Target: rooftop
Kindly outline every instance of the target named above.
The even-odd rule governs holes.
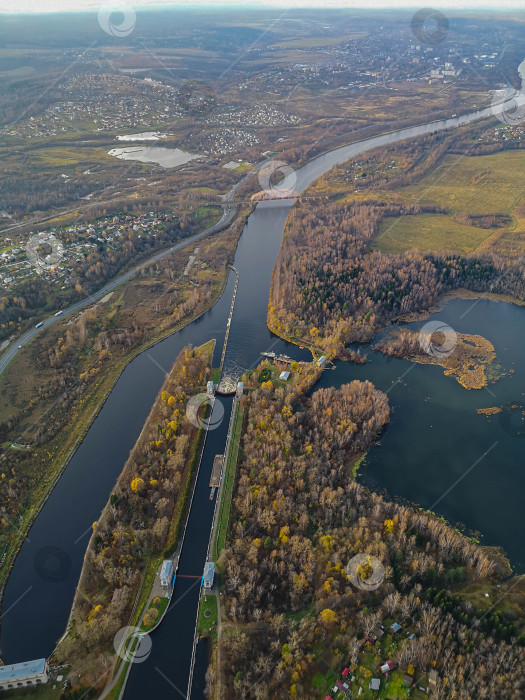
[[[7,681],[28,676],[44,673],[45,670],[46,658],[9,665],[1,666],[0,669],[0,682]]]
[[[215,570],[215,566],[214,562],[206,562],[203,578],[204,582],[213,582]]]

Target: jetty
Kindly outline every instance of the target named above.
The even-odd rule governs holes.
[[[279,355],[274,352],[261,352],[260,355],[268,359],[273,361],[274,364],[280,364],[288,366],[295,362],[300,366],[308,366],[312,364],[312,362],[304,361],[297,361],[287,355],[283,354]]]

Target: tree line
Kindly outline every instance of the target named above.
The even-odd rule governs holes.
[[[83,666],[90,668],[83,680],[84,685],[100,684],[100,675],[111,663],[111,641],[118,630],[127,624],[149,559],[173,551],[176,544],[178,520],[182,517],[184,497],[191,475],[192,464],[196,455],[198,430],[186,417],[186,405],[190,398],[203,391],[211,374],[209,352],[201,348],[185,348],[179,355],[162,389],[98,522],[93,524],[93,533],[87,549],[70,619],[68,634],[57,654],[69,662],[81,659]],[[92,661],[86,665],[86,656]]]
[[[495,251],[467,255],[408,252],[396,255],[388,255],[376,250],[371,251],[369,245],[384,217],[413,215],[423,211],[419,206],[382,203],[317,204],[301,202],[295,205],[288,222],[284,240],[273,274],[268,320],[270,326],[289,335],[313,339],[327,351],[339,355],[350,342],[370,342],[377,330],[399,315],[427,310],[448,290],[463,287],[479,292],[484,291],[510,294],[519,299],[525,298],[525,280],[522,273],[524,256],[509,258]]]
[[[385,616],[397,618],[417,631],[417,640],[404,638],[396,644],[394,662],[437,670],[437,697],[518,697],[523,648],[510,645],[520,632],[510,618],[489,619],[460,598],[448,598],[443,592],[453,583],[498,578],[508,573],[508,565],[499,552],[476,545],[433,514],[385,500],[355,481],[351,469],[359,455],[367,450],[389,420],[388,398],[369,382],[354,381],[339,388],[319,389],[307,397],[307,381],[303,387],[274,388],[271,382],[264,382],[243,399],[246,407],[241,458],[227,545],[219,560],[224,586],[222,590],[228,629],[221,642],[223,698],[319,698],[313,679],[330,666],[340,670],[348,664],[359,673],[358,653],[368,644],[364,639]],[[363,591],[351,584],[346,564],[360,552],[375,558],[384,566],[384,579],[377,590]]]

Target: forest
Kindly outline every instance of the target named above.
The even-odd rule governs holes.
[[[396,667],[434,686],[434,698],[519,698],[525,638],[521,622],[496,610],[483,614],[460,594],[461,586],[473,581],[498,581],[509,572],[508,563],[498,550],[481,547],[430,513],[388,501],[353,480],[352,466],[376,439],[390,418],[387,397],[369,382],[354,381],[337,389],[319,389],[307,395],[308,388],[275,388],[266,381],[245,397],[245,429],[228,541],[219,561],[224,582],[223,601],[228,619],[222,641],[224,698],[322,698],[346,665],[355,683],[367,683],[385,648]],[[351,583],[347,564],[359,552],[382,562],[385,578],[377,590],[363,590]],[[402,631],[396,634],[384,628],[398,620]]]
[[[33,342],[19,353],[4,375],[0,416],[0,435],[2,446],[0,453],[0,541],[8,552],[0,573],[4,582],[21,535],[18,517],[30,519],[98,411],[121,371],[136,354],[210,306],[220,293],[242,226],[241,219],[225,232],[201,242],[199,256],[188,277],[182,275],[192,247],[180,251],[144,268],[138,277],[112,294],[110,298],[102,301],[40,333],[38,346]]]
[[[424,209],[417,204],[412,206],[394,203],[353,201],[349,203],[296,203],[288,221],[284,241],[273,273],[268,318],[270,328],[299,338],[312,339],[327,352],[341,355],[346,345],[353,342],[369,342],[379,329],[400,315],[429,310],[444,292],[462,287],[478,292],[491,292],[509,294],[519,299],[525,299],[525,283],[521,257],[509,259],[493,250],[465,256],[457,254],[422,254],[416,250],[391,256],[378,250],[370,251],[369,244],[384,216],[402,216],[420,213]]]
[[[128,623],[148,562],[171,554],[175,549],[186,496],[197,456],[199,432],[186,417],[186,405],[189,399],[204,391],[211,374],[211,344],[200,348],[186,348],[181,352],[165,382],[143,429],[122,471],[98,522],[93,523],[93,533],[87,549],[69,623],[68,634],[56,653],[69,662],[78,662],[84,686],[100,684],[101,675],[112,663],[108,650],[112,650],[111,642],[117,631]]]

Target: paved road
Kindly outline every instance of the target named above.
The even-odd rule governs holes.
[[[265,163],[260,163],[247,173],[224,197],[223,205],[224,210],[222,218],[218,223],[199,233],[185,239],[167,249],[157,253],[122,275],[115,278],[95,293],[63,310],[62,314],[58,317],[53,314],[45,319],[41,328],[34,327],[28,330],[9,347],[0,358],[0,377],[21,349],[25,346],[42,330],[62,320],[66,317],[80,310],[89,306],[106,295],[120,285],[130,280],[144,267],[160,260],[192,243],[217,232],[231,223],[236,212],[236,207],[232,200],[238,190],[245,181]]]
[[[144,267],[159,260],[204,237],[213,234],[231,222],[236,211],[234,205],[226,205],[221,220],[213,226],[181,241],[170,248],[157,253],[129,271],[115,278],[95,293],[63,310],[63,313],[59,316],[52,315],[43,321],[43,327],[39,328],[34,327],[30,329],[17,339],[13,343],[0,358],[0,377],[22,347],[26,345],[42,330],[70,315],[92,304],[106,295],[120,285],[130,280]]]

